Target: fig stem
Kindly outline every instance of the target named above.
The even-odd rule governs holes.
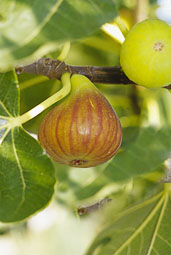
[[[121,67],[117,66],[109,66],[111,67],[105,66],[106,67],[98,66],[79,66],[69,65],[64,62],[57,59],[43,58],[41,58],[33,63],[25,66],[20,66],[15,68],[16,73],[18,74],[25,73],[29,73],[38,75],[42,75],[46,76],[50,79],[61,79],[63,73],[68,72],[71,74],[80,74],[85,76],[89,79],[94,83],[113,84],[118,85],[122,84],[123,85],[136,85],[133,81],[129,80],[122,70]],[[164,87],[164,88],[171,89],[171,84],[169,85]]]
[[[38,115],[53,104],[60,100],[69,94],[71,89],[71,85],[70,78],[71,74],[67,72],[62,75],[61,80],[63,87],[57,92],[53,95],[42,102],[41,103],[30,110],[22,115],[12,119],[10,119],[10,123],[12,127],[18,126],[30,120]]]

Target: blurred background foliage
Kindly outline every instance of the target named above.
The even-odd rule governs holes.
[[[54,163],[56,170],[56,174],[58,181],[55,194],[52,202],[49,207],[27,221],[22,223],[0,225],[0,253],[3,255],[21,255],[33,254],[68,255],[72,254],[77,255],[84,255],[86,250],[93,239],[106,225],[112,223],[114,212],[118,213],[128,206],[148,197],[159,189],[158,184],[162,177],[165,170],[165,166],[163,162],[150,172],[146,171],[141,174],[135,175],[116,182],[111,176],[104,173],[110,163],[109,161],[105,164],[97,167],[85,169],[71,168]],[[136,140],[139,128],[148,127],[157,129],[164,128],[168,130],[171,128],[171,96],[166,89],[148,89],[138,86],[115,85],[97,84],[97,86],[105,95],[115,110],[121,122],[123,129],[123,145],[121,151],[133,141]],[[70,50],[65,62],[74,65],[88,65],[109,66],[120,65],[119,58],[121,43],[121,39],[115,38],[102,29],[94,32],[92,28],[92,35],[80,40],[73,40]],[[60,89],[61,85],[59,81],[52,80],[50,81],[44,77],[26,74],[22,74],[18,76],[21,96],[20,100],[21,104],[21,114],[32,108]],[[136,23],[140,15],[152,18],[156,17],[156,10],[158,10],[160,1],[152,0],[139,1],[137,0],[123,0],[116,1],[119,9],[119,13],[121,18],[129,29]],[[91,214],[87,214],[79,217],[77,212],[77,208],[95,203],[100,200],[108,197],[112,199],[109,205]],[[50,109],[48,109],[37,117],[24,124],[24,128],[34,136],[36,136],[39,125],[42,119]],[[62,48],[62,43],[44,55],[47,57],[57,58]],[[0,6],[5,8],[7,4],[1,3]],[[6,18],[0,14],[0,21]],[[125,162],[125,167],[129,163]],[[169,141],[169,134],[167,138]]]

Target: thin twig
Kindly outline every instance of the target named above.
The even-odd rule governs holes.
[[[112,201],[113,200],[109,198],[106,198],[102,199],[96,203],[88,206],[84,206],[80,208],[78,208],[78,214],[81,215],[88,214],[96,211],[100,209],[107,203]]]

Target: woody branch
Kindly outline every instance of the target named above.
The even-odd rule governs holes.
[[[112,84],[121,85],[119,84],[128,85],[135,84],[133,81],[129,80],[122,70],[121,67],[117,66],[108,67],[108,66],[103,67],[101,66],[79,66],[69,65],[62,61],[57,60],[49,58],[42,58],[29,65],[22,66],[16,67],[16,72],[17,74],[24,73],[28,73],[47,76],[50,79],[60,79],[63,73],[68,72],[71,74],[80,74],[84,75],[90,79],[91,81],[95,83]],[[169,85],[164,87],[164,88],[171,89],[171,84]]]

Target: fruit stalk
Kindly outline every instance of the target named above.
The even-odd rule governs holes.
[[[53,95],[44,101],[27,112],[23,114],[20,116],[10,119],[11,127],[19,126],[30,120],[38,115],[53,104],[60,100],[69,94],[71,89],[70,77],[70,73],[64,73],[61,78],[62,85],[63,85],[62,89],[57,92]]]

